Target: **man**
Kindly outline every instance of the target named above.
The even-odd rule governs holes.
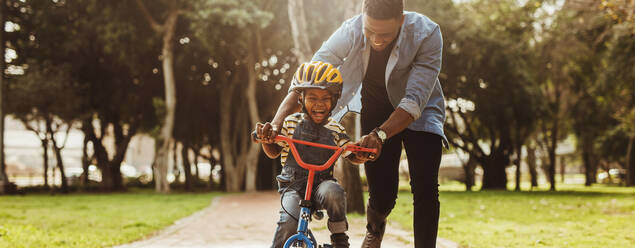
[[[346,21],[322,46],[313,57],[312,61],[323,61],[339,67],[344,79],[343,94],[334,111],[334,117],[339,120],[347,111],[359,111],[361,102],[361,119],[363,136],[358,143],[362,146],[381,149],[380,155],[362,154],[371,160],[364,165],[369,187],[369,201],[367,211],[367,231],[362,247],[380,247],[385,228],[386,218],[395,205],[399,183],[398,170],[402,146],[406,148],[414,203],[414,225],[415,247],[435,247],[439,215],[438,186],[438,172],[443,144],[448,144],[442,128],[445,118],[445,103],[438,75],[441,67],[442,39],[439,26],[428,18],[418,13],[403,11],[403,0],[364,0],[362,14]],[[285,117],[300,110],[297,93],[290,91],[283,101],[270,125],[264,127],[266,133],[276,134]]]

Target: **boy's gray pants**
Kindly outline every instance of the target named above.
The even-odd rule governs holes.
[[[326,210],[329,217],[328,222],[328,228],[331,233],[345,233],[348,229],[348,224],[346,218],[346,194],[344,190],[336,181],[330,180],[325,180],[319,184],[313,193],[311,198],[314,208]],[[298,222],[292,218],[281,208],[280,211],[280,219],[277,223],[277,228],[274,237],[272,248],[282,248],[288,238],[297,233]],[[304,199],[304,195],[300,195],[297,191],[289,188],[282,196],[282,203],[285,209],[297,219],[299,216],[300,210],[299,201]]]

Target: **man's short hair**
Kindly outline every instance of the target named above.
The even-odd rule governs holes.
[[[404,0],[363,0],[363,13],[367,15],[372,18],[377,19],[384,20],[392,18],[399,18],[403,15],[404,5]]]

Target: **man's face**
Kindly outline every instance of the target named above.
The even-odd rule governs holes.
[[[400,28],[404,20],[404,16],[402,14],[401,18],[392,18],[383,20],[381,19],[375,19],[365,14],[363,16],[363,32],[366,37],[370,42],[372,48],[376,51],[382,51],[398,36]]]
[[[328,118],[329,112],[331,110],[332,102],[332,96],[327,90],[319,89],[306,89],[304,93],[304,104],[307,111],[311,119],[316,123],[321,123]]]

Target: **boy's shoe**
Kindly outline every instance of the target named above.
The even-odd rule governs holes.
[[[347,235],[344,233],[334,233],[336,234],[332,234],[331,237],[332,247],[337,248],[349,248],[350,245],[348,241],[349,239],[348,235]]]
[[[367,230],[366,235],[363,242],[361,246],[363,248],[380,248],[384,233],[386,224],[386,218],[388,214],[381,214],[369,207],[367,207]]]

